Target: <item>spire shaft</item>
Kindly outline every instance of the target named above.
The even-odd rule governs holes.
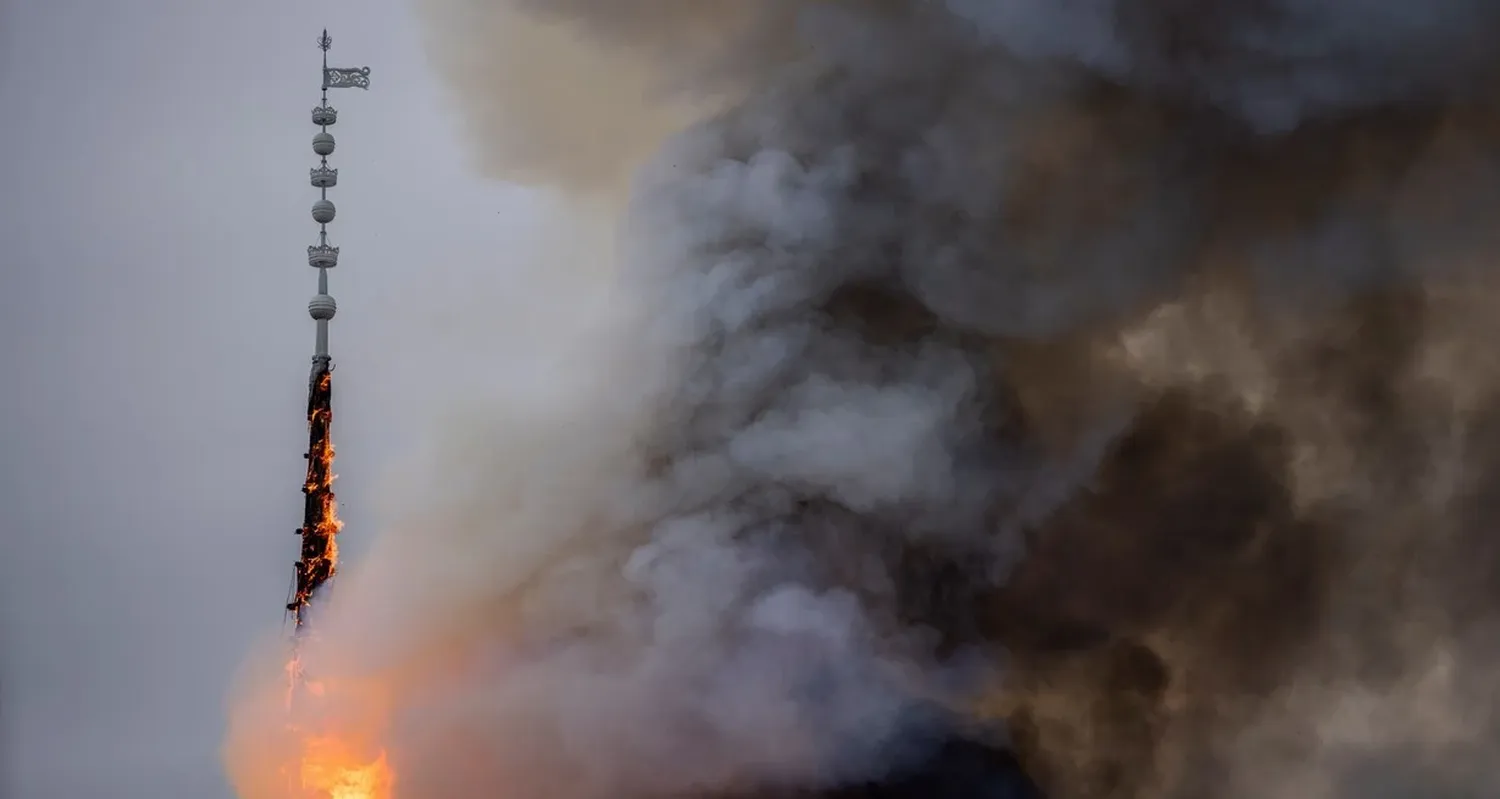
[[[337,572],[337,548],[335,537],[342,525],[337,516],[337,503],[332,490],[332,380],[333,362],[329,349],[329,326],[336,313],[336,304],[329,293],[329,271],[338,264],[339,248],[329,243],[328,226],[336,216],[335,204],[328,198],[328,189],[337,186],[338,170],[329,166],[327,157],[335,151],[335,141],[328,129],[337,122],[337,111],[328,102],[328,89],[343,87],[368,88],[369,67],[350,69],[329,68],[327,54],[333,42],[326,29],[316,42],[322,53],[322,77],[320,103],[312,112],[312,121],[319,129],[312,139],[312,149],[319,158],[319,165],[310,170],[311,185],[319,190],[319,196],[312,206],[312,218],[318,225],[317,244],[308,247],[308,264],[317,269],[317,293],[307,307],[315,325],[315,344],[310,377],[307,416],[309,431],[308,466],[303,488],[306,500],[303,526],[297,531],[302,540],[301,557],[295,565],[295,585],[287,609],[298,631],[302,630],[308,606],[316,593]]]

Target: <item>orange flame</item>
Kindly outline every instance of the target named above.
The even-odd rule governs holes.
[[[331,373],[319,374],[314,395],[309,398],[309,427],[312,437],[308,454],[308,470],[303,489],[309,498],[308,516],[301,531],[303,546],[295,595],[288,608],[296,621],[292,656],[284,667],[286,678],[286,710],[297,720],[286,725],[294,750],[283,753],[281,775],[287,778],[288,799],[391,799],[396,777],[384,750],[371,745],[372,737],[359,727],[333,723],[339,714],[326,705],[349,698],[335,695],[348,686],[307,679],[299,650],[307,633],[303,612],[314,592],[336,574],[339,564],[336,537],[343,527],[331,487],[336,478],[331,469],[335,454],[331,438],[332,413],[328,405]],[[301,725],[305,722],[317,728],[312,730]]]
[[[296,739],[297,763],[285,771],[302,791],[293,795],[300,799],[392,799],[396,776],[384,749],[372,745],[369,730],[359,730],[356,725],[339,725],[319,712],[319,706],[332,699],[338,685],[316,680],[306,680],[300,657],[295,654],[284,668],[289,679],[287,697],[289,712],[294,698],[315,704],[304,706],[299,714],[314,717],[321,729],[315,732],[290,724],[287,729]]]
[[[373,760],[362,757],[349,743],[332,736],[315,736],[304,739],[300,773],[300,786],[317,799],[391,799],[396,777],[384,750],[380,750]]]
[[[343,528],[343,523],[337,516],[337,501],[331,488],[337,477],[332,470],[335,452],[331,437],[332,410],[327,403],[332,374],[324,371],[318,378],[314,394],[310,399],[308,423],[312,436],[308,454],[308,472],[302,488],[312,503],[302,529],[303,546],[297,588],[289,607],[298,628],[302,626],[305,609],[318,589],[337,574],[339,553],[336,537]]]

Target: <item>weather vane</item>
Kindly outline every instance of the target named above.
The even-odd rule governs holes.
[[[370,80],[370,67],[344,68],[330,68],[327,64],[327,52],[331,48],[332,40],[325,28],[317,43],[320,49],[324,52],[323,73],[323,88],[325,92],[330,88],[353,88],[368,89]]]

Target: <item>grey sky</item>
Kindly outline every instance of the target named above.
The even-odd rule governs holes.
[[[335,437],[349,553],[379,525],[380,477],[462,387],[429,390],[426,377],[484,351],[468,320],[505,290],[505,265],[531,209],[520,191],[472,178],[452,108],[428,68],[419,32],[403,0],[232,3],[174,0],[0,0],[0,460],[0,623],[2,796],[23,799],[227,798],[218,760],[225,686],[250,640],[278,624],[300,521],[304,391],[314,328],[304,308],[316,285],[302,249],[313,240],[309,111],[318,98],[317,33],[330,27],[335,65],[373,67],[373,90],[336,92],[339,185],[333,238],[345,251],[330,288],[340,305],[331,333],[337,372]]]

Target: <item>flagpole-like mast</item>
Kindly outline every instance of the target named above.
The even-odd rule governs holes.
[[[321,194],[312,206],[312,218],[319,226],[318,243],[308,247],[308,264],[318,272],[318,291],[307,307],[316,325],[315,347],[309,384],[308,410],[309,442],[307,471],[303,489],[305,498],[304,525],[296,531],[301,538],[301,557],[295,565],[295,584],[287,609],[299,634],[304,626],[308,606],[316,592],[336,574],[338,563],[336,536],[342,526],[337,515],[337,502],[332,490],[333,447],[331,438],[333,364],[328,345],[328,326],[338,307],[328,292],[329,271],[338,265],[339,248],[330,244],[327,227],[337,214],[327,190],[338,185],[338,170],[329,167],[327,157],[335,150],[335,140],[327,129],[337,122],[337,111],[328,102],[328,89],[346,87],[368,89],[370,68],[329,68],[327,55],[333,41],[325,28],[317,43],[323,55],[321,104],[312,110],[311,121],[321,129],[312,139],[313,152],[320,157],[320,165],[310,170],[310,182]]]

